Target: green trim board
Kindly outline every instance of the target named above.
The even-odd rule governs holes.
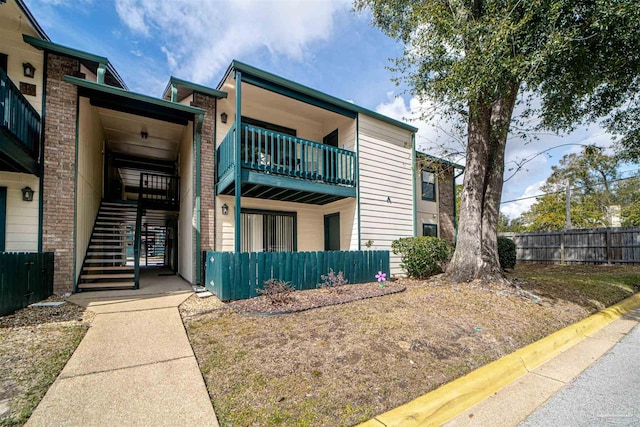
[[[439,163],[453,167],[455,169],[460,169],[464,171],[465,167],[459,164],[428,154],[423,152],[417,151],[415,151],[416,153],[417,158],[422,157],[420,156],[425,157],[430,159],[438,163]]]
[[[313,101],[321,104],[326,107],[339,110],[349,117],[355,118],[355,114],[360,113],[404,129],[413,132],[417,132],[417,128],[402,122],[344,100],[338,98],[257,68],[234,59],[217,87],[220,89],[232,71],[241,72],[243,75],[243,80],[250,84],[250,80],[257,84],[263,84],[265,89],[273,90],[284,95],[292,97],[292,95],[303,98],[308,101]]]
[[[412,200],[413,220],[413,237],[417,236],[417,191],[416,176],[417,164],[416,153],[415,134],[412,134],[412,168],[411,166],[412,173],[412,190],[413,196]]]
[[[111,86],[109,86],[67,75],[63,79],[65,82],[70,83],[82,88],[88,89],[97,93],[112,95],[116,99],[122,101],[136,101],[147,104],[150,108],[154,106],[162,107],[177,112],[182,112],[192,114],[204,114],[205,110],[199,108],[171,102],[163,99],[152,97]]]
[[[361,219],[360,196],[360,191],[359,168],[360,151],[359,128],[359,113],[356,119],[356,137],[355,144],[356,142],[355,176],[357,193],[357,201],[356,199],[357,207],[357,215],[358,225],[357,229],[358,241],[357,246],[358,250],[362,250],[361,231]]]
[[[171,76],[167,86],[163,94],[163,99],[171,99],[171,90],[173,85],[178,88],[182,87],[188,91],[201,93],[207,95],[217,98],[227,98],[228,94],[226,92],[211,88],[195,83],[191,82]],[[184,96],[182,97],[179,96],[179,98],[184,98]]]
[[[78,293],[78,284],[79,274],[77,270],[77,230],[78,224],[77,220],[78,216],[77,212],[78,202],[78,184],[79,164],[78,159],[79,137],[79,119],[80,103],[79,96],[76,96],[75,140],[74,164],[75,168],[74,173],[73,198],[74,196],[73,229],[73,291]]]
[[[92,63],[98,64],[98,68],[103,68],[109,71],[113,78],[122,88],[126,90],[127,86],[121,77],[106,57],[93,54],[76,49],[54,43],[49,40],[45,40],[23,34],[23,41],[38,49],[57,53],[58,54],[75,58]]]
[[[242,169],[241,174],[241,182],[256,184],[293,190],[332,195],[343,197],[350,197],[355,198],[357,193],[355,188],[351,187],[328,184],[304,180],[282,176],[272,175],[250,170]]]
[[[241,207],[242,179],[241,156],[241,132],[238,127],[241,122],[242,114],[242,73],[237,70],[234,77],[236,82],[235,107],[235,121],[236,125],[235,140],[233,141],[234,147],[233,153],[234,155],[234,169],[235,175],[234,190],[235,194],[234,207],[234,249],[237,254],[241,251]]]

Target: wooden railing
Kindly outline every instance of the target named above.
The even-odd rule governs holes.
[[[41,121],[40,116],[9,78],[5,72],[0,68],[0,126],[4,128],[31,154],[33,158],[38,158],[39,153],[41,126]]]
[[[139,197],[139,201],[144,202],[154,202],[164,204],[170,206],[179,206],[180,202],[179,181],[179,177],[175,176],[160,175],[145,173],[140,173]]]
[[[356,157],[354,152],[288,135],[245,124],[241,124],[241,135],[240,158],[242,168],[280,175],[299,178],[333,184],[349,186],[356,186],[355,161]],[[218,158],[218,178],[220,179],[231,170],[235,162],[235,139],[236,125],[234,125],[222,142],[217,150]]]
[[[326,252],[257,252],[245,253],[223,252],[206,252],[205,282],[207,289],[223,301],[252,298],[258,295],[255,289],[263,287],[266,280],[273,278],[290,282],[292,287],[298,290],[313,289],[321,282],[321,275],[327,275],[332,268],[335,273],[342,272],[350,284],[364,283],[376,281],[376,274],[381,271],[389,275],[390,265],[390,256],[388,251],[330,251]]]
[[[5,252],[0,254],[0,316],[6,315],[33,303],[49,297],[53,292],[54,260],[53,252],[39,253],[15,253]]]

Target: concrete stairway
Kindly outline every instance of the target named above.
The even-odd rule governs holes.
[[[133,254],[136,220],[137,204],[110,202],[102,202],[100,207],[83,265],[78,285],[78,291],[105,289],[129,289],[135,287],[135,272]]]

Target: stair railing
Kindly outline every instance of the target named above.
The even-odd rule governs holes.
[[[142,197],[142,184],[143,178],[142,173],[140,177],[140,182],[138,200],[136,218],[135,228],[134,253],[134,280],[135,282],[134,289],[139,289],[140,263],[141,248],[142,236],[142,217],[143,209],[141,197]]]

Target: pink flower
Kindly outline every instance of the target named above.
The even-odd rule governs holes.
[[[378,282],[382,282],[386,281],[386,273],[379,271],[375,276]]]

